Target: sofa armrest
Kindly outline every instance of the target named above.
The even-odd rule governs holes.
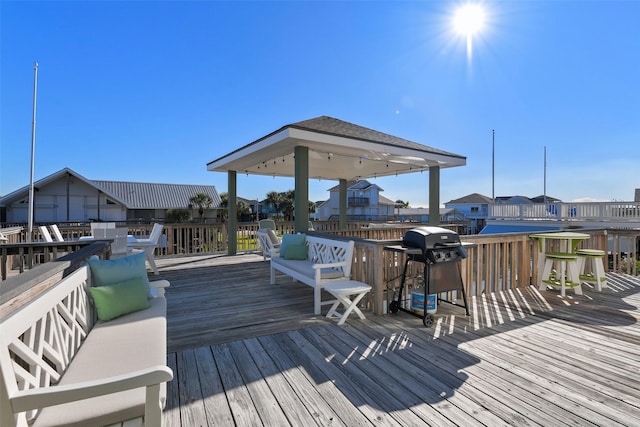
[[[163,382],[167,382],[173,380],[173,372],[168,366],[158,365],[153,367],[121,375],[73,384],[37,388],[16,392],[10,399],[13,411],[17,413],[95,397],[105,395],[136,388],[156,386]],[[147,405],[156,405],[159,403],[147,401]]]
[[[321,264],[319,263],[315,264],[314,263],[312,267],[316,270],[320,270],[324,268],[326,268],[345,267],[348,263],[345,261],[340,261],[342,262],[325,263]]]
[[[316,283],[317,284],[321,283],[322,279],[322,269],[331,268],[344,267],[346,266],[346,262],[336,262],[332,263],[314,264],[312,266],[314,270],[314,279]]]
[[[170,282],[167,280],[162,280],[150,281],[148,286],[152,289],[157,289],[157,296],[160,297],[164,297],[164,292],[165,294],[164,288],[170,287]]]

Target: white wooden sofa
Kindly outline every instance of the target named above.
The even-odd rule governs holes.
[[[88,290],[94,280],[89,266],[85,264],[51,288],[0,321],[0,423],[1,427],[26,426],[102,426],[118,425],[137,426],[162,426],[162,409],[166,398],[166,382],[173,378],[172,370],[166,366],[166,303],[163,290],[170,283],[163,279],[149,284],[158,294],[149,300],[147,290],[143,289],[143,300],[148,300],[148,307],[105,322],[98,322]]]
[[[285,244],[287,236],[283,236],[282,247],[272,251],[270,263],[270,283],[275,285],[275,272],[279,271],[293,278],[314,288],[314,314],[319,315],[321,311],[321,305],[334,303],[332,301],[321,302],[322,287],[329,283],[333,283],[350,280],[351,268],[354,249],[354,241],[341,241],[307,235],[304,238],[304,244],[307,248],[305,259],[287,259],[286,254],[282,257],[281,248],[285,246],[287,253],[291,247]]]

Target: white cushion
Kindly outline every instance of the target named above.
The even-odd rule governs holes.
[[[313,279],[315,276],[315,271],[312,267],[314,263],[308,260],[288,260],[281,257],[272,257],[271,263],[283,265],[290,269]],[[341,269],[327,268],[323,268],[321,271],[321,279],[333,279],[345,277]]]
[[[275,246],[280,244],[280,241],[274,231],[274,230],[271,229],[267,229],[267,234],[272,244]]]
[[[150,308],[120,317],[109,322],[97,324],[92,330],[60,381],[61,385],[102,378],[138,370],[157,365],[166,365],[166,298],[153,298],[150,302]],[[144,416],[145,388],[140,388],[109,395],[92,398],[44,408],[32,426],[82,426],[107,425],[121,421]],[[163,406],[166,396],[166,383],[161,384],[161,397]]]

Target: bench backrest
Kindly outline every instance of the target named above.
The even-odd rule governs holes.
[[[315,263],[326,264],[340,262],[346,262],[346,266],[342,268],[344,275],[350,277],[351,266],[354,249],[354,241],[341,241],[306,235],[305,242],[308,246],[308,259]]]
[[[90,270],[88,266],[83,266],[0,322],[0,425],[7,426],[16,425],[8,398],[17,391],[49,386],[57,383],[95,323],[96,317],[88,296],[87,288],[90,284]],[[37,415],[36,410],[26,414],[21,414],[17,425],[24,425]]]

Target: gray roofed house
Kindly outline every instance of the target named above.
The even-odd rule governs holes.
[[[492,202],[491,198],[478,193],[473,193],[468,195],[461,197],[457,199],[454,199],[446,203],[445,202],[445,206],[449,205],[472,204],[484,204]]]
[[[196,209],[192,215],[197,216],[197,208],[190,206],[189,199],[198,193],[204,193],[210,196],[213,202],[211,208],[205,211],[205,218],[215,218],[221,202],[220,197],[214,185],[167,184],[96,180],[90,180],[67,167],[34,183],[34,222],[41,223],[64,222],[115,221],[164,221],[168,209]],[[28,219],[29,186],[25,186],[5,196],[0,199],[0,221],[7,223],[26,223]]]

